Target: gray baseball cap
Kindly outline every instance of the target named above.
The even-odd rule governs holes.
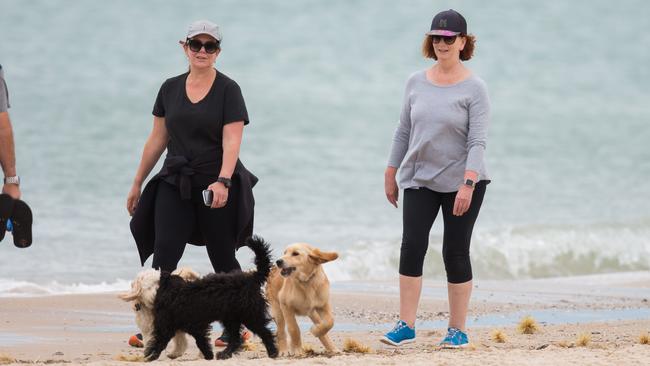
[[[220,43],[222,39],[222,35],[218,26],[210,21],[204,20],[199,20],[190,24],[187,34],[186,38],[191,38],[197,35],[202,34],[206,34],[214,38]]]

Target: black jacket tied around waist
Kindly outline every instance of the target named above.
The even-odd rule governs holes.
[[[167,156],[161,171],[146,184],[130,223],[131,232],[135,240],[142,265],[154,251],[155,234],[154,225],[156,194],[158,185],[162,180],[178,186],[182,199],[190,199],[192,187],[206,189],[208,185],[216,181],[221,168],[221,152],[212,151],[208,154],[204,154],[191,160],[184,156]],[[236,200],[238,206],[236,223],[237,227],[237,248],[243,246],[245,239],[252,235],[253,231],[254,206],[255,202],[252,189],[258,181],[258,178],[245,168],[239,159],[235,167],[232,178],[233,185],[239,185],[238,196],[228,198]],[[197,222],[188,243],[195,245],[206,245]]]

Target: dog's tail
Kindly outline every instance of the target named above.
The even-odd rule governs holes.
[[[266,281],[272,267],[271,254],[271,250],[269,244],[264,241],[264,239],[256,235],[254,235],[246,240],[246,244],[255,254],[255,258],[254,262],[256,266],[257,270],[253,275],[254,277],[260,285]]]

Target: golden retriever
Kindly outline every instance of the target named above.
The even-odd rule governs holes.
[[[281,355],[295,355],[300,356],[304,354],[299,327],[295,315],[308,316],[314,324],[310,329],[311,333],[321,341],[327,352],[334,353],[339,352],[326,333],[335,325],[329,298],[329,282],[325,273],[322,268],[322,264],[337,259],[339,255],[335,252],[324,252],[305,243],[297,243],[288,246],[281,258],[276,261],[277,267],[272,268],[266,287],[266,293],[271,309],[271,313],[277,325],[277,343]],[[287,351],[287,337],[285,331],[285,322],[291,339],[290,349]]]
[[[119,294],[118,297],[124,301],[128,302],[132,302],[132,308],[136,315],[136,323],[142,333],[145,344],[151,340],[151,334],[153,330],[153,323],[154,319],[153,308],[154,301],[159,284],[160,276],[160,272],[153,269],[147,269],[139,273],[131,284],[131,291]],[[187,347],[187,342],[185,332],[177,332],[173,339],[174,347],[172,351],[167,356],[172,359],[180,357],[185,351]],[[181,267],[171,273],[177,275],[187,281],[193,281],[200,278],[200,275],[191,269],[186,267]]]

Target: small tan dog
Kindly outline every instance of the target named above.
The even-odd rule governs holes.
[[[329,297],[329,282],[325,273],[322,268],[322,264],[337,259],[339,255],[335,252],[323,252],[305,243],[297,243],[288,246],[280,259],[276,261],[277,266],[272,269],[266,287],[266,295],[271,307],[271,313],[277,325],[277,338],[278,348],[281,355],[304,355],[299,327],[295,315],[308,316],[314,324],[309,331],[321,341],[327,352],[339,353],[327,334],[334,324]],[[287,338],[285,330],[285,321],[291,340],[290,350],[287,350]]]
[[[142,333],[145,344],[151,339],[151,334],[153,330],[153,322],[154,320],[153,307],[160,280],[160,272],[153,269],[147,269],[139,273],[132,283],[130,292],[119,294],[118,297],[127,302],[133,302],[132,307],[136,315],[136,323]],[[187,347],[186,333],[178,331],[173,339],[174,347],[168,355],[169,358],[174,359],[182,356]],[[181,267],[171,273],[177,275],[187,281],[193,281],[200,278],[199,274],[191,269],[186,267]]]

